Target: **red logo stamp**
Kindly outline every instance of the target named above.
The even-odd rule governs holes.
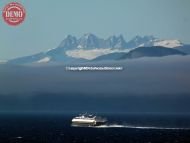
[[[16,26],[22,23],[24,20],[26,16],[26,12],[24,8],[20,3],[16,2],[10,2],[12,3],[8,3],[4,8],[2,14],[4,21],[8,24],[12,26]]]

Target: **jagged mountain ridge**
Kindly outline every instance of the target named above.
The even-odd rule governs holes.
[[[183,46],[183,43],[179,40],[174,39],[174,40],[169,39],[169,40],[155,38],[154,36],[143,36],[145,37],[138,36],[134,37],[134,38],[127,42],[122,35],[116,36],[115,35],[111,36],[106,39],[104,39],[100,38],[93,34],[89,33],[88,34],[84,34],[81,38],[77,39],[76,37],[69,35],[62,41],[58,48],[64,47],[65,49],[69,48],[70,51],[73,48],[85,49],[102,48],[126,48],[130,49],[131,48],[135,48],[145,46],[161,46],[171,48],[182,46]]]
[[[50,49],[50,50],[32,55],[14,59],[8,61],[8,63],[24,64],[31,63],[39,63],[60,62],[67,63],[74,62],[78,62],[95,59],[100,56],[115,53],[120,53],[124,52],[126,53],[136,48],[141,47],[147,47],[160,46],[168,48],[175,48],[185,46],[178,40],[161,40],[152,36],[145,36],[143,37],[137,36],[131,40],[127,42],[125,40],[123,36],[122,35],[116,36],[115,35],[111,36],[106,39],[104,39],[100,38],[93,34],[89,33],[88,33],[77,39],[75,36],[69,35],[63,40],[57,48]]]
[[[69,35],[64,39],[58,47],[59,48],[64,48],[66,50],[70,50],[74,48],[83,49],[103,48],[127,48],[127,43],[122,35],[119,35],[118,37],[114,35],[109,37],[106,39],[104,39],[100,38],[93,34],[89,33],[87,34],[85,34],[77,40],[77,38],[73,36]]]

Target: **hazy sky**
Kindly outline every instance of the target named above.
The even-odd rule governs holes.
[[[136,35],[153,35],[162,38],[176,38],[186,43],[190,43],[190,0],[55,0],[57,1],[51,0],[15,0],[23,4],[27,12],[26,19],[22,25],[15,27],[8,26],[2,19],[0,15],[0,60],[13,58],[21,56],[28,55],[49,49],[57,47],[67,34],[71,34],[78,37],[89,32],[93,33],[100,37],[105,38],[111,35],[116,34],[116,35],[123,34],[127,41]],[[5,5],[12,0],[0,0],[0,6],[1,12]]]

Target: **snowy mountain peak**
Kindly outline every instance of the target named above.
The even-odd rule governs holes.
[[[126,44],[126,40],[125,42],[123,35],[119,35],[117,41],[118,39],[118,42],[125,44]]]
[[[75,37],[71,35],[67,35],[65,39],[63,40],[59,46],[60,47],[64,47],[68,48],[69,47],[70,48],[76,46],[77,42],[77,41],[76,37]]]
[[[160,46],[164,47],[173,48],[183,46],[182,42],[179,40],[161,40],[157,39],[156,41],[155,39],[153,46]]]
[[[86,48],[84,49],[89,48],[91,49],[92,48],[100,48],[101,46],[101,39],[100,39],[93,34],[89,33],[85,34],[78,40],[78,48]]]
[[[127,43],[128,48],[134,48],[143,46],[147,46],[148,44],[149,43],[155,39],[153,36],[145,36],[143,37],[139,36],[135,36],[134,38]]]
[[[115,35],[113,35],[111,36],[106,40],[108,40],[112,42],[116,42],[117,38]]]
[[[178,40],[164,40],[156,38],[153,36],[148,36],[140,37],[142,36],[137,36],[135,37],[130,41],[127,43],[128,48],[146,47],[156,46],[160,46],[169,48],[173,48],[181,46],[183,46],[183,44]]]
[[[86,39],[90,39],[97,38],[94,34],[90,33],[87,33],[82,36],[82,37]]]
[[[124,36],[120,35],[117,37],[114,35],[112,36],[110,36],[106,41],[107,46],[113,48],[127,48],[126,42],[123,37]]]
[[[161,47],[172,48],[181,47],[185,46],[178,40],[164,40],[156,38],[153,36],[143,36],[145,37],[137,36],[130,40],[127,43],[122,35],[117,36],[113,35],[106,39],[102,39],[97,37],[96,35],[89,33],[87,33],[78,39],[75,37],[71,35],[67,35],[63,41],[62,41],[58,47],[49,50],[45,52],[43,52],[33,55],[19,58],[7,61],[9,62],[7,63],[39,63],[60,62],[69,62],[79,60],[77,61],[91,60],[103,55],[115,53],[124,52],[125,53],[130,51],[139,47]]]
[[[125,41],[123,35],[121,33],[118,37],[118,41],[119,40]]]
[[[122,35],[119,35],[117,39],[117,42],[114,47],[117,48],[126,48],[126,42],[123,37]]]

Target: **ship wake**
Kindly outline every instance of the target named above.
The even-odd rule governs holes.
[[[93,126],[93,128],[127,128],[142,129],[149,129],[164,130],[190,130],[190,128],[184,128],[170,127],[163,127],[149,126],[136,126],[132,125],[118,124],[105,124],[107,125]],[[90,125],[89,127],[91,127]]]

